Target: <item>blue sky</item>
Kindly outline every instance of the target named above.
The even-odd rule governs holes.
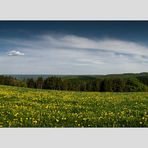
[[[121,73],[125,73],[134,72],[135,73],[148,71],[148,21],[79,21],[0,21],[0,74],[102,74]]]

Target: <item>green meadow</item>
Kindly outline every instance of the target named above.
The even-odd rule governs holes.
[[[0,85],[0,127],[148,127],[148,92],[117,92],[83,92],[69,91],[47,90],[35,89]]]

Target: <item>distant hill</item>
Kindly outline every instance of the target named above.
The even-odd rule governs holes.
[[[6,75],[9,76],[13,77],[19,80],[25,80],[29,78],[33,78],[35,80],[39,77],[43,77],[41,78],[46,79],[48,77],[59,77],[67,79],[79,79],[84,80],[88,79],[88,80],[99,78],[114,77],[132,77],[130,76],[137,77],[148,76],[148,72],[144,72],[140,73],[131,73],[115,74],[99,75],[54,75],[48,74],[50,75],[46,74],[36,74],[38,75],[31,74],[33,75],[18,74]]]

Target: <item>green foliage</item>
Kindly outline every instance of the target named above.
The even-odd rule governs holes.
[[[34,78],[29,78],[31,79],[27,79],[26,83],[29,88],[36,88],[36,82],[32,79]]]
[[[0,84],[3,85],[19,86],[23,87],[36,88],[41,89],[60,90],[87,91],[107,92],[135,92],[140,91],[138,92],[148,91],[148,75],[144,73],[145,74],[135,75],[131,74],[125,75],[115,75],[99,76],[101,77],[95,76],[71,76],[59,77],[55,76],[47,77],[45,78],[41,76],[35,79],[33,78],[29,78],[25,80],[18,80],[15,78],[8,76],[0,76]]]
[[[147,86],[142,83],[141,83],[135,78],[136,79],[133,78],[129,78],[131,79],[127,79],[126,82],[126,86],[125,91],[130,92],[138,92],[147,91]]]
[[[42,89],[44,84],[44,81],[42,77],[38,77],[38,79],[36,81],[36,87],[40,89]]]

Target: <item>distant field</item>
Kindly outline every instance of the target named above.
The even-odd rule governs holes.
[[[83,92],[61,91],[32,89],[7,86],[0,86],[0,127],[148,127],[148,92],[124,93],[118,93],[88,92]]]

